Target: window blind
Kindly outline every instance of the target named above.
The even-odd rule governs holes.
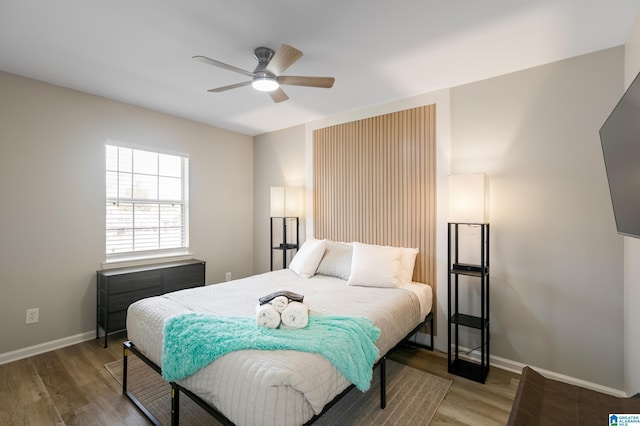
[[[106,144],[106,256],[130,253],[168,251],[188,248],[188,157]]]

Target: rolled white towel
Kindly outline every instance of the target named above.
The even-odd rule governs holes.
[[[308,307],[305,303],[295,302],[289,302],[287,306],[281,315],[281,328],[286,329],[297,329],[306,327],[308,324]]]
[[[258,305],[256,308],[256,325],[271,328],[277,328],[280,324],[281,320],[281,316],[279,312],[270,304],[266,304],[262,305]]]
[[[269,302],[275,309],[277,312],[282,313],[286,308],[289,303],[289,299],[285,296],[278,296]]]

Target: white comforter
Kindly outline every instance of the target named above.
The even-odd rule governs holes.
[[[377,344],[381,355],[386,353],[424,319],[431,308],[431,288],[423,284],[407,284],[398,289],[347,286],[345,280],[317,275],[310,279],[302,279],[291,271],[285,269],[225,283],[175,292],[138,301],[129,307],[127,318],[128,338],[157,365],[161,365],[163,323],[167,317],[186,312],[201,312],[219,315],[253,317],[258,298],[278,290],[289,290],[304,295],[311,314],[365,316],[371,319],[382,332]],[[325,405],[350,384],[325,357],[319,354],[293,351],[274,351],[242,350],[225,355],[179,383],[210,403],[237,425],[291,425],[302,424],[321,411]]]

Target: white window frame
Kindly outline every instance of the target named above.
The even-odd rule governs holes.
[[[105,252],[106,261],[103,265],[126,262],[132,262],[157,259],[164,260],[171,258],[191,257],[189,249],[189,158],[188,154],[114,141],[107,141],[105,145]],[[181,244],[175,247],[165,248],[156,248],[148,250],[136,249],[135,231],[142,228],[136,227],[133,210],[131,220],[131,226],[122,227],[123,231],[128,229],[132,231],[133,251],[108,252],[110,243],[109,237],[110,223],[109,206],[125,202],[134,206],[146,204],[157,205],[160,213],[160,206],[169,204],[182,206],[181,225]],[[181,190],[181,199],[161,199],[159,195],[161,191],[160,184],[161,178],[166,178],[159,169],[154,173],[146,175],[157,178],[158,196],[150,199],[136,198],[121,193],[119,182],[115,192],[109,190],[109,174],[125,170],[118,162],[117,170],[112,170],[108,168],[106,155],[110,147],[132,150],[133,152],[140,151],[159,155],[168,155],[180,158],[181,168],[180,186]],[[134,153],[128,174],[140,176],[146,174],[133,172]],[[159,218],[157,227],[159,239],[160,238],[162,227]]]

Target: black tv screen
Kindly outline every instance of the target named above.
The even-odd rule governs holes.
[[[618,233],[629,236],[640,238],[640,73],[634,80],[600,129],[600,137],[615,219]]]

